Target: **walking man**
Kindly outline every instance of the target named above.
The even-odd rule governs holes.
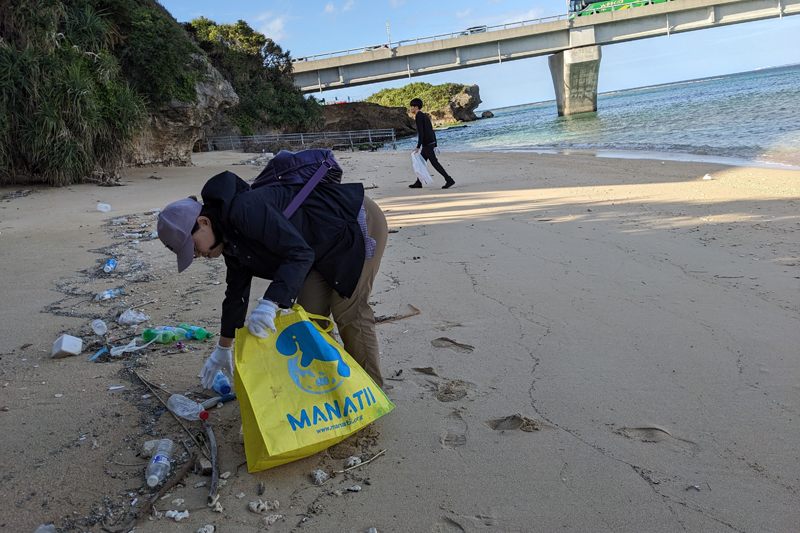
[[[418,142],[416,147],[413,152],[416,153],[421,151],[421,155],[425,161],[429,161],[436,170],[445,178],[446,182],[442,188],[447,189],[453,186],[455,182],[439,162],[437,158],[434,150],[437,145],[436,137],[432,125],[431,121],[427,114],[420,111],[423,106],[423,102],[418,98],[414,98],[410,103],[410,112],[415,115],[415,119],[418,136]],[[422,183],[418,180],[413,184],[409,185],[410,188],[422,188]]]

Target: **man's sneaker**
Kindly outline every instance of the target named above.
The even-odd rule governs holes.
[[[409,184],[409,188],[422,188],[422,185],[420,181],[416,181],[416,182],[410,185]]]
[[[455,185],[455,181],[453,179],[449,179],[445,182],[447,183],[443,186],[442,185],[442,189],[447,189]]]

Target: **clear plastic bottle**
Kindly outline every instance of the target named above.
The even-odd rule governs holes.
[[[146,470],[145,476],[148,486],[154,487],[164,480],[170,471],[170,460],[173,452],[174,444],[170,439],[160,439],[154,452],[153,457]]]
[[[158,326],[152,329],[158,331],[167,331],[179,336],[181,340],[182,339],[190,338],[187,331],[184,329],[179,327],[163,326]]]
[[[202,405],[180,394],[172,394],[167,402],[167,408],[179,417],[189,420],[206,420],[209,415],[202,406]]]
[[[186,324],[179,324],[178,327],[187,331],[187,338],[191,338],[200,340],[211,339],[214,335],[201,327],[193,326]]]
[[[122,289],[108,289],[110,290],[103,291],[99,293],[95,296],[94,301],[106,300],[122,295],[123,293]]]
[[[231,391],[231,387],[229,378],[220,370],[216,376],[215,376],[213,384],[213,389],[217,392],[221,394],[229,394]]]
[[[103,268],[104,273],[109,273],[113,271],[117,266],[118,263],[115,259],[111,258],[105,264]]]
[[[142,333],[142,339],[146,342],[154,341],[161,344],[167,344],[179,340],[180,338],[177,334],[171,331],[162,331],[146,328]]]

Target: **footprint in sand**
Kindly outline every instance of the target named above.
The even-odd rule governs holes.
[[[692,441],[673,436],[668,430],[654,425],[649,426],[637,427],[622,427],[615,430],[615,433],[630,439],[634,439],[646,443],[669,443],[681,449],[694,453],[701,451],[701,447]]]
[[[485,422],[487,426],[496,431],[517,430],[528,432],[536,431],[541,429],[539,422],[523,416],[520,413],[503,418],[490,420]]]
[[[474,351],[474,347],[470,345],[466,344],[462,344],[455,341],[446,337],[441,337],[431,341],[431,345],[436,348],[448,348],[458,353],[470,353]]]
[[[466,391],[467,384],[460,380],[454,380],[444,383],[439,383],[435,395],[437,399],[442,402],[450,402],[459,400],[463,398],[467,395],[467,389]]]
[[[457,411],[453,411],[445,420],[445,425],[446,433],[440,437],[441,444],[445,447],[453,449],[466,444],[466,432],[468,427],[466,422]]]
[[[448,517],[442,517],[431,529],[431,533],[461,533],[466,530],[456,522]]]

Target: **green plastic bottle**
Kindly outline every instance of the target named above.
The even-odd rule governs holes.
[[[148,328],[142,331],[142,337],[145,342],[149,342],[155,340],[155,342],[163,344],[171,343],[180,339],[180,337],[171,331],[161,331]]]
[[[193,326],[186,324],[179,324],[178,327],[187,331],[187,338],[192,338],[200,340],[210,339],[215,335],[209,332],[201,327]]]

